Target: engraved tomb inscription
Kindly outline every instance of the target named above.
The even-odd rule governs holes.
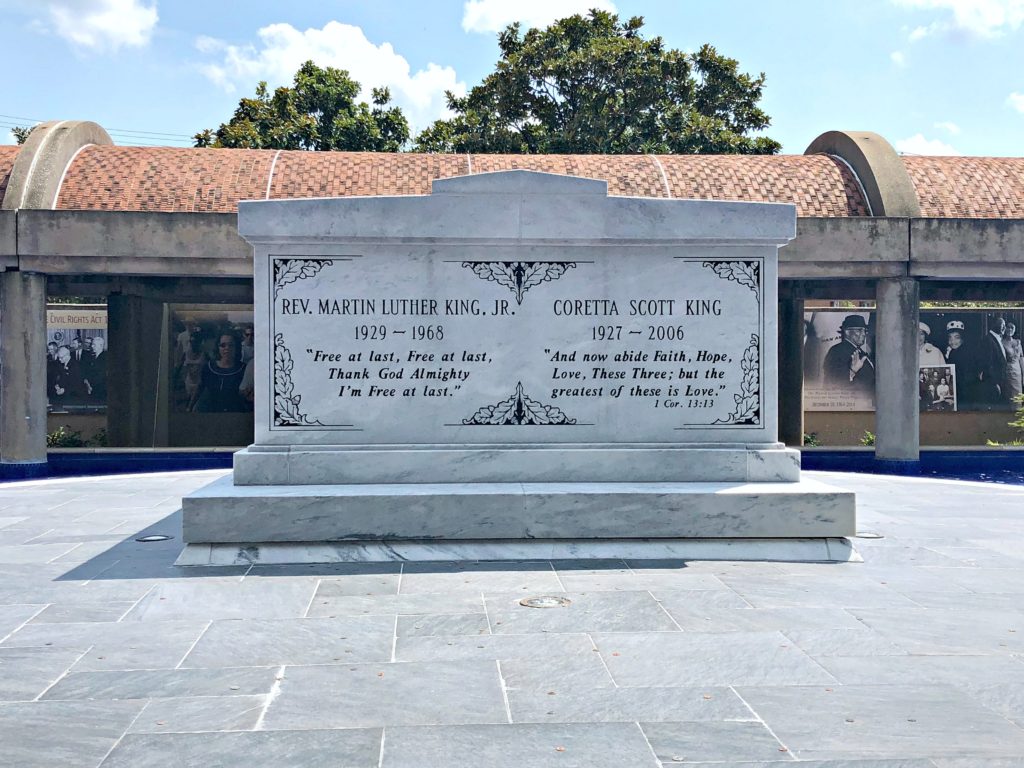
[[[537,258],[517,261],[378,254],[319,257],[269,256],[267,280],[272,346],[268,419],[271,431],[330,430],[351,443],[484,443],[677,442],[686,439],[684,430],[755,430],[763,427],[763,260],[758,257],[717,257],[712,249],[681,249],[681,254],[627,259],[604,253],[588,259]]]

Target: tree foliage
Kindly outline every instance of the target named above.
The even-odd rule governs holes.
[[[265,82],[259,82],[254,97],[241,99],[231,119],[214,130],[207,129],[194,136],[196,147],[207,147],[398,152],[409,139],[408,123],[400,108],[389,104],[391,97],[387,88],[375,88],[372,92],[372,105],[356,101],[361,86],[346,71],[330,67],[320,68],[310,60],[297,70],[292,87],[278,87],[271,95]]]
[[[494,72],[462,98],[447,92],[448,106],[455,116],[434,123],[416,137],[416,150],[430,152],[521,153],[718,153],[773,154],[782,146],[768,137],[748,135],[768,127],[771,118],[758,106],[765,82],[764,72],[755,77],[738,71],[738,61],[722,56],[709,44],[692,53],[666,48],[661,37],[643,38],[643,19],[636,16],[623,23],[616,14],[593,10],[587,16],[575,15],[556,22],[544,30],[530,29],[523,35],[519,24],[512,24],[499,34],[500,57]]]
[[[25,143],[34,127],[34,126],[17,126],[11,129],[11,132],[15,139],[17,145],[21,145]]]

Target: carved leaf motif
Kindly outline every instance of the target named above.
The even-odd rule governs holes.
[[[522,423],[517,420],[516,413],[522,394],[522,386],[521,383],[517,385],[516,393],[507,399],[498,403],[495,405],[486,407],[477,412],[479,414],[486,412],[487,421],[483,423],[507,425]]]
[[[334,263],[329,259],[277,259],[275,263],[275,298],[280,290],[284,287],[301,279],[314,276],[324,267]]]
[[[477,410],[472,417],[463,420],[463,424],[470,425],[569,425],[577,423],[575,419],[569,419],[563,411],[557,407],[544,405],[526,395],[520,381],[514,393],[508,398],[496,404],[485,406]]]
[[[751,290],[756,294],[758,293],[758,277],[759,265],[755,262],[733,261],[720,261],[716,262],[704,262],[702,266],[711,268],[718,276],[724,279],[735,281]]]
[[[738,424],[760,424],[759,342],[758,335],[752,335],[750,343],[744,353],[741,363],[742,376],[740,393],[733,396],[735,408],[728,418],[719,420],[715,423]]]
[[[568,419],[565,413],[555,406],[547,406],[523,394],[522,396],[524,417],[519,423],[543,425],[574,424],[576,419]],[[522,388],[520,384],[518,389],[521,394]]]
[[[534,263],[524,263],[525,267],[522,282],[522,290],[517,296],[518,301],[521,305],[521,294],[530,288],[543,282],[554,280],[562,276],[571,267],[576,267],[575,263],[556,263],[536,262]]]
[[[516,283],[509,264],[494,262],[464,262],[463,266],[471,269],[481,279],[494,281],[508,288],[514,292],[516,288]]]
[[[300,411],[301,395],[293,394],[293,385],[291,377],[294,364],[289,351],[284,345],[283,334],[279,333],[275,335],[274,346],[274,416],[275,424],[279,426],[300,426],[321,425],[318,420],[311,419]]]
[[[525,294],[528,289],[541,283],[559,278],[570,268],[577,265],[572,262],[463,262],[462,266],[470,269],[481,279],[494,281],[510,290],[516,297],[517,303],[521,305]]]

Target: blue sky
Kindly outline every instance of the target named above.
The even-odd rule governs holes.
[[[227,120],[241,96],[251,95],[259,79],[286,85],[302,60],[347,68],[366,88],[386,84],[417,128],[444,114],[444,89],[459,91],[477,84],[497,60],[496,30],[515,19],[534,26],[595,6],[645,17],[648,36],[661,35],[670,46],[692,51],[706,41],[740,62],[743,71],[768,74],[763,105],[774,121],[766,133],[782,142],[785,153],[801,153],[813,138],[829,129],[878,131],[901,151],[918,154],[1024,156],[1024,0],[789,0],[785,2],[665,0],[363,0],[196,2],[192,0],[0,0],[0,20],[8,69],[0,89],[0,143],[13,143],[9,126],[48,119],[90,119],[110,130],[116,143],[189,146],[192,133]]]

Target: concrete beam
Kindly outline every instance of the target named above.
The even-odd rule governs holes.
[[[992,281],[1010,281],[1021,280],[1024,275],[1024,265],[1018,264],[989,264],[981,261],[956,264],[914,263],[910,265],[909,275],[914,277],[938,280],[963,280],[984,279]]]
[[[921,301],[1024,301],[1024,275],[1018,273],[1018,279],[1013,281],[995,281],[990,279],[978,281],[972,280],[920,280]]]
[[[21,269],[53,274],[90,274],[213,277],[252,277],[252,249],[237,233],[236,214],[81,211],[23,211],[18,214],[18,250]]]
[[[797,219],[797,238],[780,250],[780,276],[787,279],[872,278],[906,276],[909,257],[908,219],[903,218],[808,218]]]
[[[907,276],[909,265],[905,262],[884,262],[880,263],[854,262],[847,264],[832,262],[808,262],[797,265],[791,264],[780,265],[780,279],[815,279],[821,281],[851,279],[869,279]]]
[[[220,278],[212,280],[201,277],[130,277],[95,275],[49,275],[47,281],[47,293],[51,296],[67,295],[89,297],[106,297],[113,293],[128,296],[139,296],[157,301],[174,303],[253,304],[253,281],[249,278]]]
[[[779,299],[826,300],[874,301],[875,296],[875,280],[870,279],[796,280],[780,280],[779,287]]]
[[[862,131],[829,131],[817,137],[805,150],[805,154],[826,154],[840,158],[848,164],[860,181],[870,207],[872,216],[901,217],[921,217],[921,211],[915,188],[902,160],[891,145],[879,134]]]
[[[988,219],[944,219],[928,218],[913,220],[910,224],[911,250],[911,273],[920,276],[955,279],[960,278],[989,279],[1022,279],[1024,275],[1024,220]]]
[[[908,232],[909,221],[905,218],[850,217],[845,218],[805,217],[797,219],[797,235],[795,239],[780,249],[780,263],[794,264],[810,262],[831,262],[838,263],[861,262],[875,263],[879,262],[894,263],[906,262],[909,257]]]
[[[12,211],[0,210],[0,271],[17,267],[18,263],[17,258],[16,212]]]
[[[106,131],[96,123],[85,121],[51,121],[36,126],[16,156],[0,208],[11,210],[32,208],[37,209],[51,209],[55,207],[56,198],[66,170],[79,150],[88,145],[109,145],[113,143]]]

